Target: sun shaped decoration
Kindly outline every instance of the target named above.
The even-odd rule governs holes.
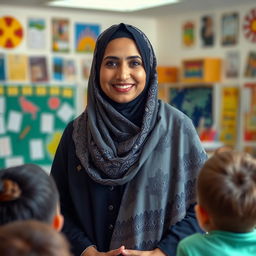
[[[256,8],[254,8],[245,16],[244,21],[243,28],[245,37],[250,41],[254,43],[256,43]]]
[[[0,45],[1,47],[9,49],[14,48],[19,45],[23,38],[23,30],[22,26],[18,20],[10,16],[5,16],[1,18],[0,19]]]

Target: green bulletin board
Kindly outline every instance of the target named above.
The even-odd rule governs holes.
[[[68,122],[72,120],[76,114],[75,107],[75,103],[76,91],[75,87],[44,85],[37,86],[31,85],[25,85],[13,86],[0,84],[0,168],[25,163],[32,163],[44,166],[50,166],[62,133]]]

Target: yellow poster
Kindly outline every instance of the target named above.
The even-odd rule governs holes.
[[[235,145],[237,141],[238,126],[237,128],[238,122],[239,104],[240,92],[238,87],[223,87],[221,92],[222,96],[221,106],[220,119],[220,140],[225,143],[224,144],[232,146],[236,146]]]
[[[12,81],[26,81],[28,76],[28,58],[26,55],[14,54],[10,54],[7,56],[8,66],[8,79]]]

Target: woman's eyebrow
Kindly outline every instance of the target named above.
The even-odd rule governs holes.
[[[129,56],[124,59],[130,60],[128,59],[142,59],[139,55],[135,55],[133,56]],[[119,60],[120,58],[116,56],[106,56],[106,58],[105,56],[103,60],[110,59]]]

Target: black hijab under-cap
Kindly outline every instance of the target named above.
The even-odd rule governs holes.
[[[113,26],[103,33],[98,40],[97,44],[96,67],[96,75],[98,84],[100,85],[99,80],[100,73],[100,69],[104,54],[107,46],[109,42],[115,39],[120,38],[129,38],[134,40],[142,58],[143,65],[146,73],[146,84],[144,90],[136,98],[129,102],[125,103],[119,103],[112,100],[100,89],[102,95],[115,109],[132,122],[138,126],[140,126],[143,118],[145,104],[147,98],[148,84],[150,80],[150,61],[148,56],[150,56],[149,51],[149,47],[146,41],[138,31],[134,27],[121,23],[119,25]]]

